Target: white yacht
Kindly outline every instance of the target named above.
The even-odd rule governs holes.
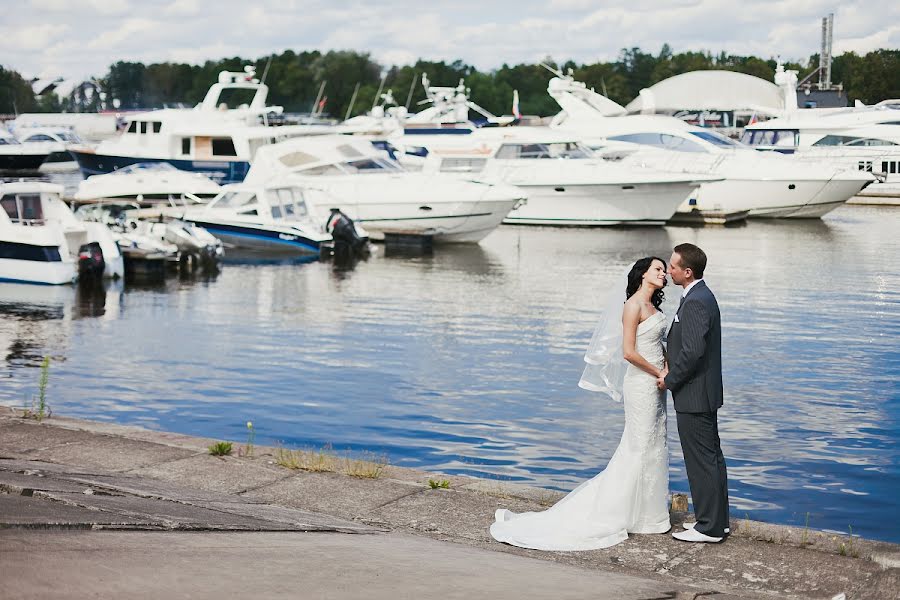
[[[121,277],[124,272],[122,256],[109,231],[100,223],[84,223],[76,219],[69,207],[61,200],[63,186],[33,181],[0,183],[0,257],[0,281],[47,284],[62,284],[74,282],[81,273],[109,277]]]
[[[279,183],[291,185],[324,220],[330,208],[338,208],[356,222],[362,224],[374,237],[392,233],[431,236],[436,243],[476,243],[493,231],[514,208],[526,200],[523,190],[507,185],[468,181],[449,174],[410,173],[395,161],[381,153],[367,140],[357,137],[335,135],[313,137],[286,141],[260,149],[246,180],[254,183],[271,182],[275,177]]]
[[[784,70],[781,64],[776,72],[776,81],[783,90],[786,108],[783,115],[777,118],[748,125],[743,132],[742,142],[757,150],[772,151],[818,161],[826,161],[845,169],[867,171],[875,174],[880,180],[867,188],[860,195],[886,196],[899,195],[900,189],[900,100],[886,100],[872,106],[858,105],[853,107],[825,109],[798,109],[796,101],[796,72]]]
[[[548,91],[564,110],[554,118],[551,127],[580,135],[588,145],[603,152],[616,149],[615,141],[636,144],[629,152],[613,155],[624,164],[642,164],[667,171],[705,173],[724,180],[704,184],[685,198],[679,213],[748,211],[750,216],[810,218],[820,217],[845,202],[876,179],[869,173],[848,171],[827,164],[796,160],[786,156],[764,154],[710,130],[690,125],[677,118],[657,115],[625,115],[625,109],[568,76],[557,75],[549,82]]]
[[[79,202],[94,202],[104,200],[134,200],[142,204],[163,204],[175,201],[182,202],[187,195],[200,200],[208,200],[214,197],[221,191],[221,187],[211,179],[200,173],[179,170],[165,162],[154,163],[135,163],[110,173],[91,176],[79,183],[74,199]]]
[[[47,149],[23,144],[5,128],[0,127],[0,171],[37,171],[45,161],[51,152]]]
[[[30,127],[28,128],[15,128],[15,134],[22,144],[34,149],[49,151],[48,157],[41,166],[41,171],[65,171],[77,169],[77,164],[74,158],[68,151],[69,146],[85,143],[71,128],[63,127]]]
[[[506,216],[504,223],[579,226],[622,225],[661,225],[671,218],[684,199],[701,184],[719,178],[700,174],[666,173],[643,167],[629,167],[605,161],[579,142],[579,136],[536,127],[495,127],[491,128],[473,128],[424,134],[407,130],[387,139],[401,163],[429,174],[455,174],[461,178],[490,182],[500,182],[520,188],[528,198],[527,203],[517,207]]]
[[[218,82],[211,86],[203,101],[193,109],[162,109],[132,116],[122,134],[113,139],[103,141],[95,148],[80,146],[70,148],[85,177],[111,172],[134,163],[166,162],[182,170],[202,173],[220,184],[242,181],[257,150],[262,146],[295,136],[330,131],[330,127],[313,125],[268,126],[269,115],[279,114],[284,110],[279,106],[265,106],[269,87],[255,78],[255,69],[249,65],[241,72],[220,71]],[[252,93],[250,102],[231,107],[235,98],[248,96]]]

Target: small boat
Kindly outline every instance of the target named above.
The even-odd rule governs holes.
[[[93,175],[80,182],[74,198],[78,203],[93,202],[104,200],[134,200],[142,204],[152,204],[182,202],[186,199],[206,201],[216,196],[222,189],[219,185],[201,173],[182,171],[167,163],[136,163],[107,174]]]
[[[41,166],[41,171],[65,171],[77,169],[77,164],[74,158],[68,151],[68,146],[85,143],[71,128],[65,127],[30,127],[28,128],[16,128],[15,132],[17,137],[22,144],[32,149],[45,150],[49,152],[48,157]]]
[[[227,248],[240,248],[267,253],[318,254],[330,251],[333,239],[311,216],[302,192],[289,186],[242,183],[223,186],[221,193],[207,205],[186,208],[179,212],[181,219],[203,228],[222,241]],[[174,209],[168,214],[175,215]]]
[[[37,171],[45,161],[51,152],[47,149],[42,147],[35,147],[23,144],[4,128],[0,128],[0,171]]]
[[[63,186],[33,181],[0,183],[0,258],[0,281],[57,285],[71,283],[80,278],[121,277],[124,273],[123,258],[116,243],[106,227],[98,223],[86,223],[78,220],[61,198]]]

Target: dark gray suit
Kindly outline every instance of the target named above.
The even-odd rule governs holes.
[[[667,337],[669,372],[665,379],[666,386],[672,392],[679,431],[697,524],[695,528],[698,532],[715,537],[724,537],[724,528],[729,527],[727,472],[718,432],[716,411],[723,405],[720,314],[716,298],[701,279],[692,287],[682,301]]]

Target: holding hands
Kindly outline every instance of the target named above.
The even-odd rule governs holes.
[[[666,390],[665,378],[669,371],[667,364],[657,377],[656,385],[659,390]]]

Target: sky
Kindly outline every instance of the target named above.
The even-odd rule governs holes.
[[[834,53],[900,47],[900,2],[813,0],[518,0],[431,2],[380,0],[362,2],[335,0],[111,0],[0,0],[0,64],[27,77],[81,79],[104,75],[114,61],[201,63],[208,59],[237,56],[253,59],[284,50],[352,50],[368,52],[383,65],[410,64],[418,58],[452,61],[459,59],[482,70],[552,57],[558,61],[573,60],[580,63],[614,60],[622,47],[635,47],[656,54],[665,42],[676,52],[696,50],[803,61],[820,49],[821,19],[831,11],[835,14]]]

